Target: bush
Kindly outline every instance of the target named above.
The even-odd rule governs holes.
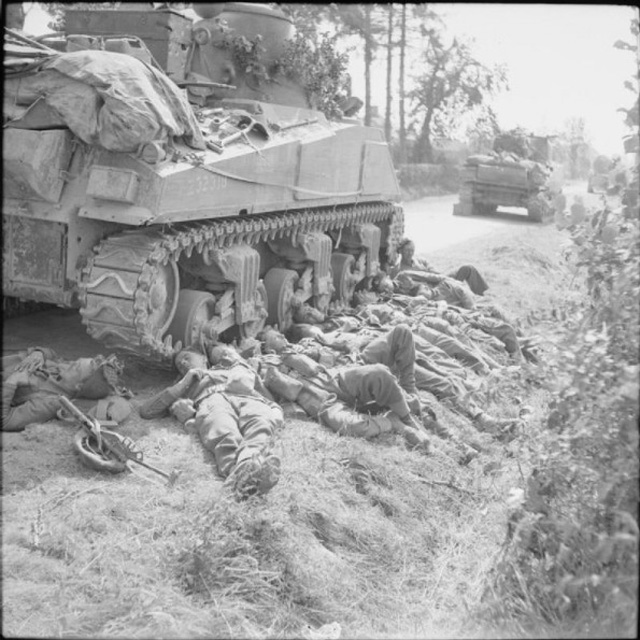
[[[407,164],[399,166],[397,173],[401,189],[406,200],[416,199],[431,195],[438,195],[446,193],[457,193],[460,185],[460,167],[455,165],[435,164]]]
[[[640,238],[637,208],[634,215],[604,208],[590,217],[575,211],[567,222],[571,240],[566,256],[585,288],[584,301],[555,311],[554,316],[562,319],[562,336],[538,373],[539,381],[547,386],[551,399],[546,424],[530,438],[529,453],[532,470],[525,491],[514,491],[505,552],[489,590],[498,598],[489,608],[493,614],[543,621],[556,625],[567,623],[585,627],[599,617],[602,632],[634,637],[636,626],[638,587],[638,423],[640,355],[638,302],[640,295]]]

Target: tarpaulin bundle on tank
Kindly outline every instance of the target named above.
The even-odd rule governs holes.
[[[184,92],[159,71],[130,55],[98,50],[78,51],[52,54],[39,63],[36,70],[16,77],[6,76],[4,84],[5,118],[9,110],[14,118],[27,111],[36,101],[41,100],[84,142],[117,152],[136,152],[141,144],[173,137],[182,137],[192,147],[204,150],[205,146],[197,121]]]

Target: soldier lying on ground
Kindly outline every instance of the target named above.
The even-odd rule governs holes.
[[[447,301],[447,314],[443,313],[442,317],[450,323],[461,328],[469,335],[467,328],[478,329],[488,335],[497,338],[503,345],[513,360],[520,362],[522,355],[516,331],[510,324],[501,318],[493,317],[476,308],[458,304],[450,297]],[[422,301],[433,301],[445,299],[429,283],[430,276],[414,271],[406,271],[399,274],[394,281],[394,290],[401,294],[421,299],[419,305],[422,306]]]
[[[119,377],[122,371],[122,366],[114,356],[89,358],[82,358],[72,361],[63,360],[49,348],[34,348],[15,354],[2,356],[2,431],[21,431],[29,424],[48,421],[56,418],[61,406],[58,396],[63,395],[71,399],[100,399],[112,396],[125,396],[130,397],[130,393],[119,384]]]
[[[391,326],[404,323],[409,323],[414,334],[414,338],[419,337],[434,347],[431,351],[426,344],[421,349],[426,355],[442,360],[442,352],[477,373],[486,374],[489,370],[502,367],[495,360],[478,348],[462,334],[458,333],[456,328],[452,327],[448,322],[437,316],[437,306],[430,302],[423,301],[415,307],[398,295],[388,302],[364,306],[356,315],[374,327],[384,325]],[[394,307],[390,302],[404,304],[408,308],[406,312]],[[451,362],[447,363],[442,362],[443,366],[453,366]],[[408,313],[408,309],[412,309],[413,313]]]
[[[282,411],[253,369],[231,347],[214,347],[215,365],[210,368],[207,355],[190,348],[184,349],[175,356],[175,366],[183,377],[176,383],[147,401],[139,410],[142,418],[151,419],[164,415],[169,411],[182,423],[195,428],[205,448],[213,454],[218,472],[227,482],[238,499],[267,493],[279,480],[281,460],[271,451],[274,431],[284,423]]]
[[[409,239],[405,238],[400,243],[398,247],[399,257],[399,262],[388,270],[390,277],[395,278],[400,271],[410,270],[419,270],[428,272],[443,277],[447,277],[440,273],[424,259],[415,257],[415,244]],[[478,296],[483,296],[485,291],[489,288],[486,282],[477,269],[470,265],[463,265],[455,272],[449,275],[448,277],[466,283],[471,291]]]
[[[384,344],[394,344],[389,338],[398,334],[402,336],[403,352],[403,365],[406,370],[412,369],[414,384],[411,397],[412,409],[416,414],[431,413],[426,426],[443,437],[451,437],[444,427],[438,423],[432,410],[415,398],[414,387],[431,393],[439,400],[447,400],[457,410],[471,419],[474,425],[481,431],[487,431],[499,437],[511,432],[518,422],[510,419],[503,420],[491,416],[469,398],[469,392],[477,389],[477,384],[468,384],[467,376],[462,373],[455,360],[442,352],[441,361],[450,364],[446,371],[441,370],[429,359],[434,352],[418,335],[418,339],[407,325],[397,325],[390,330],[365,328],[356,332],[353,325],[346,330],[336,330],[326,333],[319,327],[311,325],[293,325],[288,334],[295,343],[305,338],[311,338],[319,344],[343,354],[353,363],[358,362],[364,363],[371,362],[371,354],[385,353]],[[416,341],[420,346],[416,357]],[[358,323],[353,318],[349,324]]]
[[[429,452],[429,440],[421,425],[412,414],[411,404],[418,411],[417,397],[408,395],[388,366],[379,361],[370,364],[327,366],[318,363],[323,359],[321,350],[308,343],[293,345],[279,332],[269,329],[261,335],[267,355],[261,359],[260,370],[267,388],[280,398],[297,403],[311,416],[341,435],[370,438],[389,432],[400,433],[410,445]],[[385,357],[390,363],[407,358],[404,332],[405,328],[401,328],[372,349],[372,359]],[[412,381],[406,387],[416,392],[412,374],[404,376]],[[388,350],[396,355],[385,355]]]

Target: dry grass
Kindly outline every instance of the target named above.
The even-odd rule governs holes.
[[[176,486],[167,488],[158,476],[144,470],[112,477],[90,472],[72,454],[70,428],[54,423],[35,426],[3,442],[3,637],[252,638],[302,638],[325,623],[339,622],[344,638],[498,637],[499,629],[478,628],[474,612],[480,602],[486,577],[500,552],[506,529],[507,499],[510,489],[522,485],[526,468],[525,433],[507,447],[475,433],[468,420],[440,405],[436,412],[452,430],[474,437],[485,446],[480,456],[465,467],[446,455],[452,448],[434,436],[436,452],[429,457],[407,450],[396,435],[372,442],[338,437],[315,423],[290,418],[277,437],[283,464],[283,479],[268,496],[239,504],[231,500],[214,472],[213,461],[195,438],[170,419],[146,422],[132,416],[121,431],[138,441],[149,461],[167,470],[181,470]],[[566,291],[567,276],[556,257],[561,238],[552,227],[533,226],[519,229],[517,239],[494,238],[482,245],[474,241],[428,258],[445,271],[465,262],[475,264],[492,284],[490,298],[521,319],[533,310],[546,309]],[[545,399],[539,390],[522,388],[523,377],[508,375],[495,381],[484,399],[496,415],[516,415],[520,401],[532,406],[531,426],[541,419]],[[151,388],[139,389],[139,402],[171,380],[169,374],[158,374]]]

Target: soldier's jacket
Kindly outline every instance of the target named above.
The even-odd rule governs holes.
[[[267,402],[272,402],[273,398],[254,369],[247,362],[242,361],[229,368],[220,367],[201,370],[201,376],[199,380],[195,379],[187,389],[183,389],[179,382],[165,389],[154,396],[140,407],[139,412],[142,418],[148,419],[165,415],[173,403],[180,398],[191,399],[197,407],[204,399],[215,393],[222,393],[255,397]]]
[[[319,344],[349,356],[351,364],[382,364],[389,368],[397,378],[400,385],[408,394],[416,394],[414,370],[415,358],[415,350],[410,328],[405,324],[400,324],[388,330],[382,330],[371,327],[365,327],[356,333],[340,331],[331,332],[315,339]]]
[[[60,407],[59,396],[63,395],[69,398],[83,398],[95,399],[109,395],[113,390],[104,380],[96,379],[97,384],[91,395],[86,394],[84,385],[99,369],[98,358],[83,358],[73,361],[68,361],[61,358],[52,350],[47,348],[37,348],[2,357],[2,429],[6,431],[18,431],[33,423],[44,422],[55,418]],[[17,385],[12,377],[19,367],[35,351],[42,352],[43,363],[35,370],[27,374],[28,383]]]

